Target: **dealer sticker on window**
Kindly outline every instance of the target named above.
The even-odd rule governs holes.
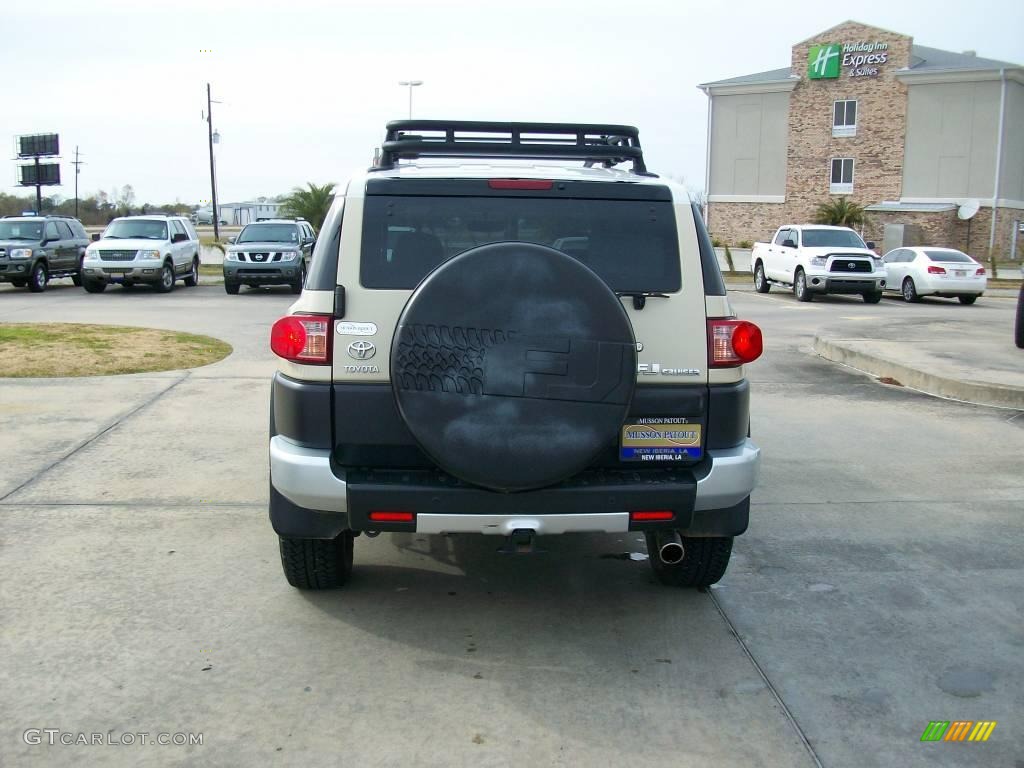
[[[645,417],[636,419],[623,427],[620,445],[620,461],[672,462],[701,459],[702,454],[701,441],[701,423],[689,423],[689,419],[674,417]]]

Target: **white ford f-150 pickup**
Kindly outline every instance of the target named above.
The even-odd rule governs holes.
[[[751,255],[751,267],[756,291],[766,294],[774,283],[790,286],[799,301],[811,301],[815,293],[861,294],[867,303],[877,303],[881,298],[887,275],[884,262],[872,250],[874,243],[865,243],[859,235],[849,228],[819,225],[786,225],[779,228],[770,243],[756,242]]]

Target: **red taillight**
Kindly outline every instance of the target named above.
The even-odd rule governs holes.
[[[331,335],[332,317],[317,315],[296,315],[283,317],[274,323],[271,333],[271,349],[277,355],[290,361],[308,364],[329,364],[331,360]]]
[[[673,511],[657,510],[650,511],[635,511],[630,513],[630,518],[632,522],[667,521],[673,520],[675,516]]]
[[[412,512],[394,511],[371,511],[368,516],[370,522],[397,522],[404,523],[413,522],[414,516]]]
[[[927,269],[928,273],[931,274],[943,275],[946,274],[946,269],[942,267],[933,265],[929,265]]]
[[[763,353],[763,340],[759,327],[748,321],[725,319],[708,320],[709,366],[715,368],[734,367],[755,361]]]
[[[490,179],[488,183],[491,189],[504,190],[549,190],[553,188],[553,180],[523,179]]]
[[[984,267],[979,267],[976,271],[976,275],[978,276],[982,276],[986,274],[986,271]]]

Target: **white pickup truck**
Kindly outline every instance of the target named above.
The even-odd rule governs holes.
[[[884,262],[872,250],[874,243],[865,243],[859,235],[850,228],[820,225],[786,225],[779,228],[770,243],[756,242],[751,255],[751,269],[756,290],[761,293],[768,293],[772,284],[790,285],[798,301],[811,301],[815,293],[860,294],[867,303],[877,303],[881,298],[887,275]]]

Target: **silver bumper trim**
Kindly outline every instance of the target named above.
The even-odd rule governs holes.
[[[539,534],[559,534],[575,532],[617,533],[629,531],[629,516],[628,512],[610,513],[543,515],[440,514],[422,513],[417,515],[417,532],[431,534],[458,533],[476,533],[510,536],[516,529],[532,530]]]
[[[298,506],[321,511],[347,511],[347,485],[344,479],[337,477],[330,465],[330,451],[322,449],[312,449],[299,446],[279,434],[270,439],[270,469],[271,483],[277,491]]]
[[[743,444],[732,449],[714,450],[707,451],[712,461],[711,467],[706,475],[698,479],[694,511],[722,509],[734,506],[750,495],[758,479],[760,463],[760,449],[748,438]]]
[[[271,481],[276,490],[297,505],[310,509],[326,511],[347,511],[347,485],[344,478],[336,476],[330,464],[329,450],[304,448],[281,436],[273,436],[270,441],[270,463]],[[570,531],[619,532],[628,530],[628,512],[567,515],[536,516],[522,515],[467,515],[419,514],[417,530],[429,533],[464,531],[507,534],[518,528],[532,528],[538,532],[559,533]],[[694,510],[698,511],[728,508],[737,504],[750,495],[758,479],[760,463],[760,449],[748,438],[742,445],[731,449],[707,451],[712,461],[708,474],[698,478]]]

